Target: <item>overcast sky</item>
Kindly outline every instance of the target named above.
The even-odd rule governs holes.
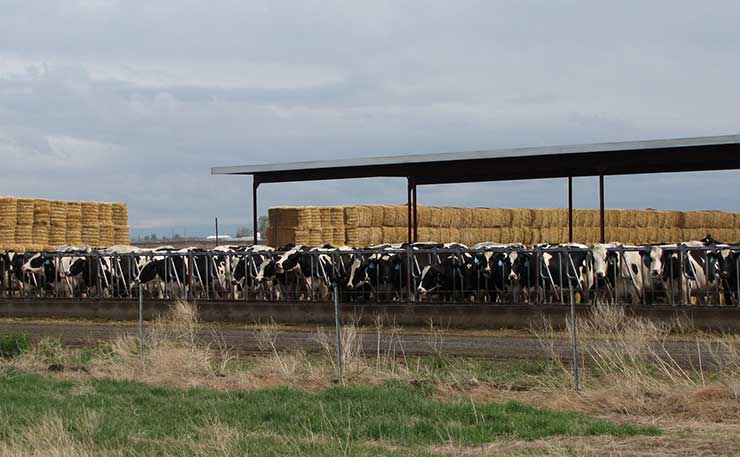
[[[143,230],[197,230],[217,216],[226,224],[249,223],[251,183],[247,177],[210,176],[212,166],[594,142],[740,133],[740,1],[690,1],[414,1],[232,1],[0,0],[0,194],[68,199],[121,200],[129,203],[131,225]],[[740,210],[739,173],[724,172],[607,178],[607,207]],[[420,204],[483,206],[563,206],[566,202],[564,180],[424,187],[419,190]],[[399,203],[405,200],[404,180],[365,180],[261,186],[260,213],[277,204]],[[578,179],[576,206],[594,207],[596,180]]]

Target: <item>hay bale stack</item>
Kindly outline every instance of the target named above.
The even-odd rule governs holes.
[[[130,243],[130,228],[128,224],[128,209],[126,203],[113,203],[112,206],[113,231],[114,243],[116,245],[126,245]]]
[[[81,203],[77,202],[66,202],[66,222],[67,226],[66,233],[66,240],[65,244],[72,245],[78,245],[82,244],[82,218]]]
[[[16,250],[24,250],[19,248],[23,247],[25,249],[33,245],[33,220],[35,203],[33,199],[17,199],[17,205],[15,233],[15,240]]]
[[[0,196],[0,249],[7,250],[14,250],[16,243],[16,229],[18,216],[17,215],[17,198],[6,196]]]
[[[115,244],[115,234],[113,212],[113,203],[97,203],[98,211],[99,239],[99,243],[98,247],[109,247]]]
[[[66,244],[66,233],[67,229],[66,212],[66,202],[54,200],[50,202],[50,217],[49,240],[49,244],[54,247]]]
[[[99,212],[98,204],[94,202],[81,202],[81,212],[82,226],[81,230],[82,242],[92,247],[98,247],[100,243]]]
[[[33,223],[32,232],[33,246],[42,248],[49,246],[50,218],[51,216],[50,201],[41,199],[34,200]]]

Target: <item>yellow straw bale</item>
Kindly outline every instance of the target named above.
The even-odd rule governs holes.
[[[461,228],[473,227],[473,216],[474,210],[470,208],[459,208],[459,214],[460,221],[457,227],[463,229]]]
[[[347,242],[345,236],[345,230],[342,224],[342,227],[338,228],[333,228],[332,231],[332,236],[333,244],[340,246],[347,244]]]
[[[117,245],[128,245],[130,242],[130,230],[128,226],[114,226],[114,243]]]
[[[322,227],[320,230],[320,240],[317,244],[317,245],[328,244],[332,244],[333,242],[333,230],[331,227],[325,228]]]
[[[319,213],[319,224],[322,229],[331,228],[332,224],[332,219],[331,221],[332,213],[331,207],[318,207]]]
[[[513,208],[512,211],[512,218],[511,227],[518,227],[518,228],[531,226],[533,219],[533,211],[528,208]]]
[[[722,212],[716,212],[718,220],[718,227],[723,228],[733,228],[734,224],[734,215],[733,213],[721,211]]]
[[[330,220],[332,228],[344,227],[345,224],[344,217],[344,206],[332,206],[330,209]]]
[[[33,199],[17,199],[17,225],[26,225],[31,226],[33,223],[34,211],[35,203]],[[24,243],[27,244],[32,244],[30,243]]]
[[[632,210],[620,210],[619,213],[619,217],[618,226],[622,228],[633,228],[637,226],[637,220],[636,211]]]
[[[462,242],[462,231],[463,229],[453,227],[449,229],[449,242],[458,242],[458,243]]]
[[[105,225],[114,225],[113,216],[113,207],[112,203],[98,203],[98,220],[100,224]]]
[[[696,229],[701,228],[705,226],[704,213],[700,211],[685,211],[684,214],[682,228],[692,229]]]
[[[99,226],[95,225],[83,225],[81,231],[82,243],[89,245],[92,247],[99,247],[100,241],[100,233]]]
[[[385,215],[385,205],[368,205],[367,207],[370,212],[370,220],[369,227],[379,227],[384,225]]]
[[[620,219],[620,214],[623,210],[606,210],[605,215],[606,223],[607,227],[618,227]]]

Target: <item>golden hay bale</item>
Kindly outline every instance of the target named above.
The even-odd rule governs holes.
[[[634,210],[633,214],[635,221],[634,227],[641,227],[643,228],[648,227],[649,222],[648,221],[648,217],[647,210]]]
[[[494,231],[490,232],[490,241],[501,243],[510,243],[515,242],[514,237],[513,231],[511,227],[499,227],[491,229]]]
[[[704,213],[700,211],[687,211],[683,213],[682,228],[691,229],[697,229],[705,226]]]
[[[618,226],[622,228],[632,228],[636,227],[637,222],[636,211],[632,210],[622,210],[618,213],[619,215]]]
[[[557,243],[557,239],[560,237],[559,228],[555,227],[545,227],[540,229],[539,238],[541,243]]]
[[[419,226],[430,226],[432,218],[432,211],[431,207],[425,206],[417,206],[417,220]]]
[[[546,227],[560,227],[567,226],[568,222],[568,210],[565,208],[552,208],[548,213],[548,217],[546,220]]]
[[[101,225],[114,225],[113,214],[113,208],[112,203],[98,203],[98,220]]]
[[[438,207],[431,207],[430,212],[431,218],[428,227],[432,228],[435,227],[441,227],[443,218],[442,213],[442,209]]]
[[[112,203],[113,217],[113,221],[115,225],[128,225],[128,208],[126,204],[121,202]]]
[[[43,225],[47,226],[50,224],[51,210],[51,206],[50,201],[41,199],[34,200],[33,219],[33,225]]]
[[[716,211],[703,211],[704,223],[704,227],[716,228],[721,227],[721,219],[720,212]]]
[[[658,211],[652,210],[647,210],[645,211],[646,217],[646,223],[645,227],[650,228],[656,228],[660,226],[659,222]]]
[[[408,223],[408,208],[403,205],[385,205],[383,208],[383,213],[384,225],[393,227],[397,227],[406,226]],[[418,217],[418,206],[417,208],[417,219]]]
[[[345,225],[344,218],[344,206],[332,206],[330,209],[330,221],[333,228],[343,227]]]
[[[733,213],[721,211],[722,212],[716,212],[718,219],[718,227],[723,228],[734,228],[734,215]]]
[[[460,228],[464,222],[463,217],[464,219],[462,208],[452,207],[444,208],[445,213],[449,214],[449,228]]]
[[[481,228],[485,227],[486,212],[484,208],[470,208],[470,216],[471,220],[470,227],[475,228]]]
[[[326,244],[332,244],[333,242],[333,229],[330,227],[326,228],[322,227],[321,229],[317,229],[319,232],[320,236],[320,240],[317,244],[317,245]]]
[[[344,227],[343,226],[339,228],[332,228],[332,236],[333,244],[338,246],[342,246],[347,244]]]
[[[459,223],[457,224],[457,228],[464,228],[473,227],[473,215],[474,211],[470,208],[459,208],[458,216],[459,218]]]
[[[53,226],[66,226],[66,202],[62,201],[50,201],[50,224]]]
[[[17,213],[16,211],[18,225],[32,225],[33,221],[35,202],[33,199],[17,199]],[[26,244],[32,244],[30,243],[23,243]]]
[[[33,226],[28,224],[21,225],[16,225],[15,229],[15,233],[14,237],[15,243],[26,245],[33,244]]]
[[[373,219],[371,207],[367,206],[357,206],[357,221],[356,225],[359,227],[368,227],[372,226]]]
[[[130,242],[130,230],[128,226],[114,226],[114,245],[128,245]]]
[[[531,222],[528,227],[541,228],[547,226],[547,222],[548,214],[547,216],[548,208],[534,208],[530,210],[531,212]]]
[[[65,235],[65,244],[72,245],[78,245],[82,244],[82,235],[81,224],[78,222],[68,220]]]
[[[99,226],[95,225],[83,225],[81,232],[82,242],[93,247],[99,247],[100,241],[100,233]]]
[[[665,223],[664,228],[680,228],[682,223],[682,211],[665,211]]]
[[[533,218],[533,211],[528,208],[513,208],[512,211],[512,216],[511,227],[527,227],[531,226]]]
[[[440,220],[439,227],[444,228],[450,228],[452,225],[453,217],[453,213],[450,208],[446,208],[442,207],[439,213]]]
[[[308,239],[308,246],[318,246],[323,244],[322,229],[313,228],[308,230],[309,234]]]
[[[331,207],[318,207],[319,213],[319,225],[322,229],[331,227]]]
[[[361,227],[357,229],[356,241],[356,245],[363,247],[367,246],[371,244],[371,227]]]
[[[40,245],[45,245],[49,244],[49,225],[32,225],[32,238],[33,244]]]
[[[369,210],[370,218],[368,227],[378,227],[383,225],[384,221],[385,214],[385,209],[383,205],[369,205],[365,207]]]
[[[99,209],[97,203],[93,202],[81,202],[81,210],[83,227],[97,225],[99,220]]]
[[[448,230],[450,231],[448,235],[450,243],[451,242],[455,242],[459,243],[462,242],[462,230],[464,229],[453,227]]]
[[[590,209],[575,209],[574,212],[574,226],[585,227],[591,227],[598,226],[600,222],[600,215],[598,210]]]
[[[623,210],[606,210],[605,213],[606,227],[618,227],[620,219],[620,214]]]
[[[733,227],[736,229],[740,229],[740,213],[734,213],[734,222]]]
[[[430,227],[418,227],[418,241],[421,242],[437,241],[435,239],[436,233],[434,232],[434,228]]]
[[[720,228],[715,230],[717,238],[717,240],[726,243],[734,243],[734,234],[735,230],[731,228]]]
[[[509,208],[491,208],[486,211],[486,215],[487,219],[486,222],[485,227],[511,227],[513,223],[513,209]]]
[[[466,228],[460,229],[460,242],[469,246],[470,246],[480,241],[476,236],[477,232],[479,229],[470,227]]]
[[[115,244],[115,230],[113,225],[101,225],[99,228],[99,237],[100,247],[109,247]]]

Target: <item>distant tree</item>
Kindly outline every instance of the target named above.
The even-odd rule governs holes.
[[[251,236],[252,232],[250,228],[246,226],[241,226],[238,230],[236,234],[236,237],[241,238],[245,238]]]
[[[178,240],[182,238],[182,237],[179,233],[175,233],[173,236],[174,241],[175,240]]]
[[[266,235],[269,228],[269,220],[268,216],[264,215],[258,218],[258,231],[264,239],[265,237],[266,239]]]
[[[154,233],[153,233],[149,235],[149,240],[152,241],[157,241],[158,239],[157,235]]]

